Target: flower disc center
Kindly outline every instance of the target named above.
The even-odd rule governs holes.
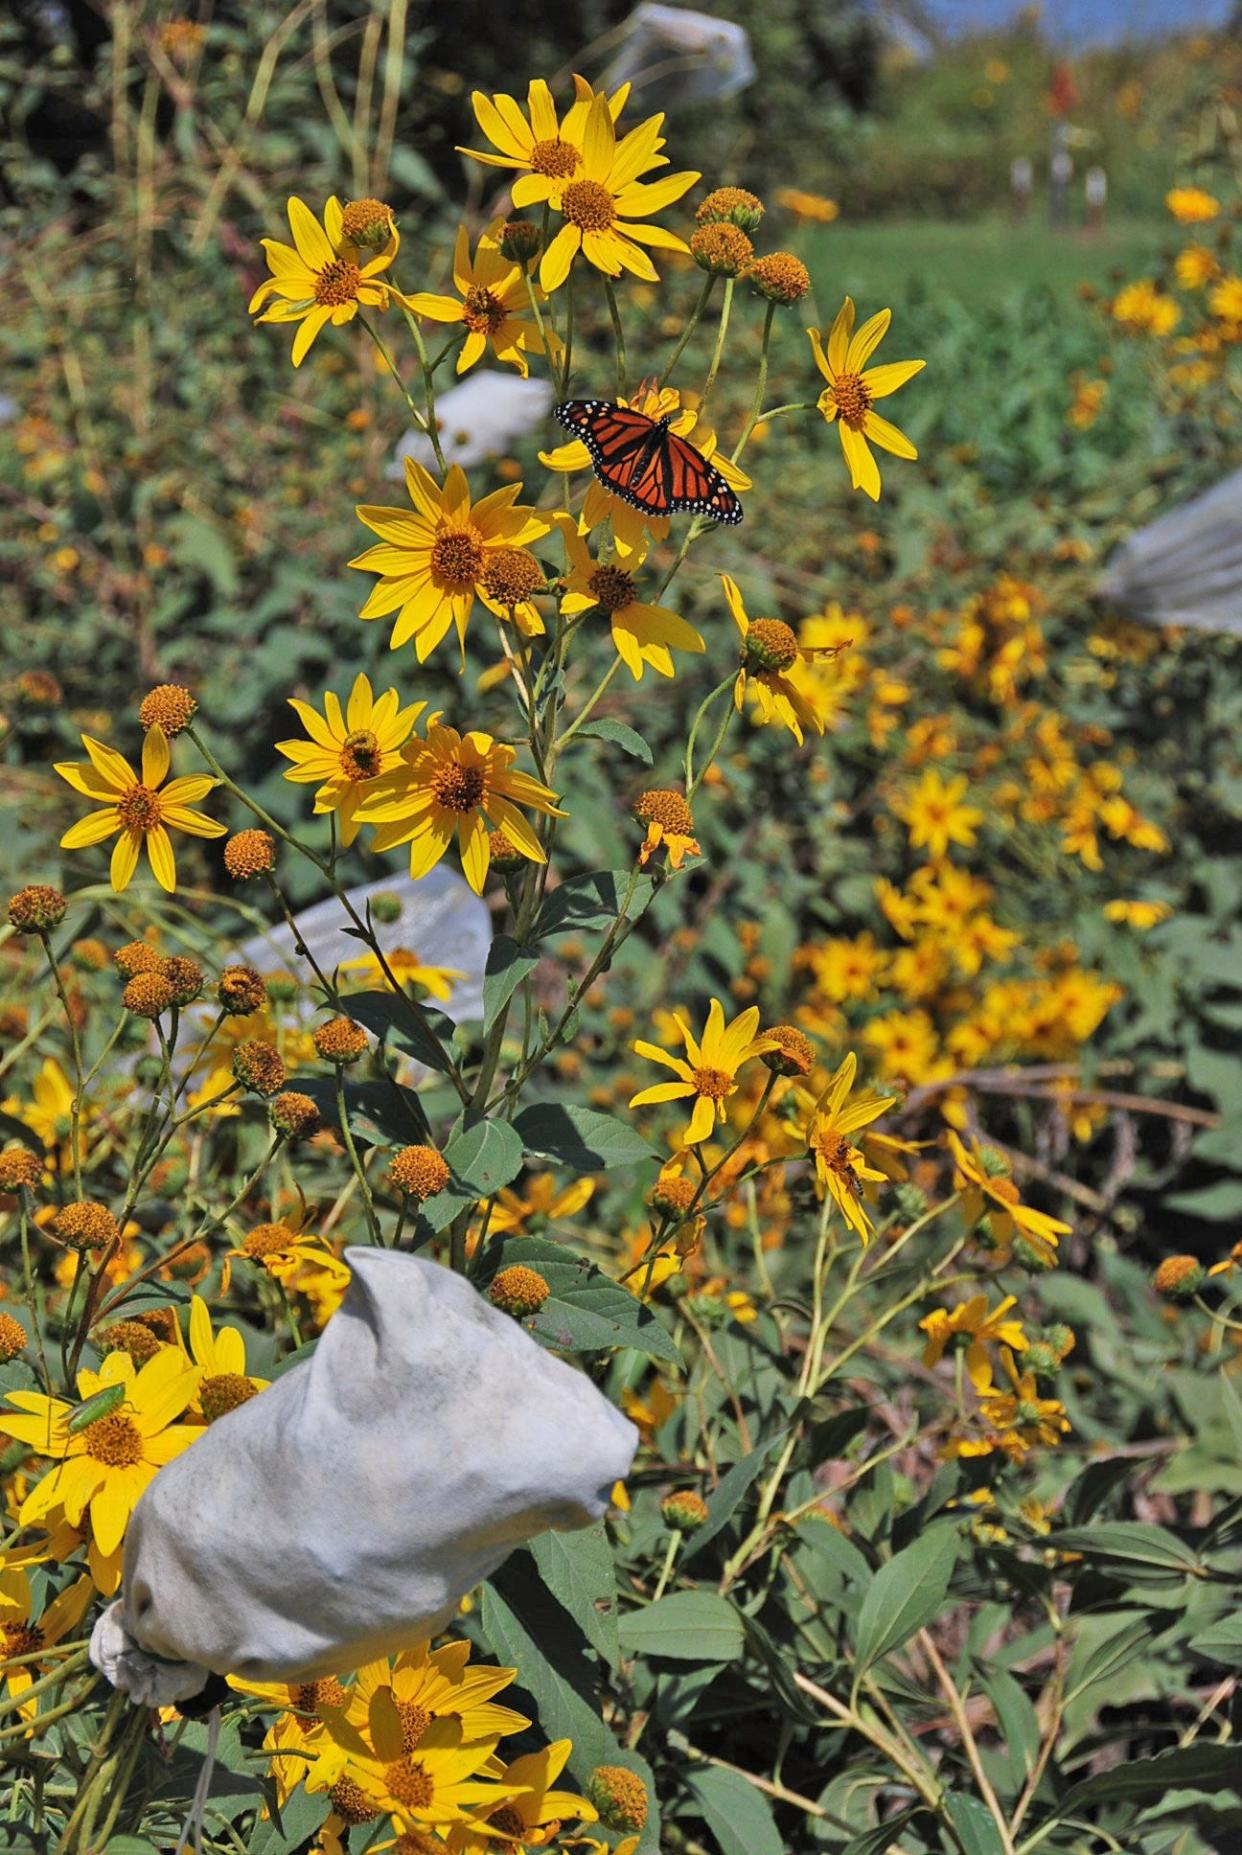
[[[463,320],[470,331],[493,335],[507,316],[505,306],[491,290],[483,286],[475,285],[465,295],[463,310]]]
[[[590,577],[589,590],[606,612],[611,614],[624,609],[635,601],[636,591],[634,579],[628,572],[615,566],[605,565],[597,569]]]
[[[726,1072],[715,1068],[705,1067],[694,1070],[694,1082],[697,1093],[702,1096],[714,1101],[723,1100],[730,1092],[733,1086],[733,1078]]]
[[[99,1418],[87,1425],[83,1433],[86,1452],[91,1458],[108,1466],[117,1468],[137,1466],[143,1459],[143,1437],[132,1419],[122,1414],[114,1413]]]
[[[453,761],[441,765],[433,777],[433,787],[437,801],[447,809],[464,814],[476,808],[484,796],[486,789],[486,774],[482,766],[469,766]]]
[[[159,795],[155,790],[143,784],[135,784],[117,800],[117,812],[122,822],[127,828],[143,831],[149,830],[161,822],[161,813]]]
[[[466,528],[442,527],[431,548],[431,566],[434,577],[441,586],[453,591],[464,591],[474,586],[480,577],[484,564],[484,552],[480,532],[472,525]]]
[[[853,429],[861,429],[872,402],[871,392],[859,374],[839,374],[833,384],[833,394],[841,419]]]
[[[338,258],[321,268],[316,275],[315,290],[315,301],[323,306],[336,307],[356,301],[362,278],[361,269],[349,260]]]
[[[382,751],[377,737],[371,729],[361,729],[350,732],[346,737],[339,754],[339,763],[346,778],[355,781],[363,781],[374,777],[381,771]]]
[[[530,164],[532,171],[548,177],[567,179],[576,172],[581,163],[581,156],[574,145],[558,138],[536,141],[531,151]]]
[[[613,194],[599,182],[587,179],[572,182],[564,190],[562,196],[562,211],[567,219],[585,232],[602,232],[608,230],[616,219],[616,206]]]

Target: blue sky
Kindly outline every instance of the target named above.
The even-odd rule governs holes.
[[[1042,9],[1042,25],[1046,37],[1054,43],[1075,44],[1111,42],[1129,37],[1222,24],[1231,11],[1231,0],[1048,0]],[[1008,23],[1020,9],[1019,0],[923,0],[927,10],[950,32],[977,30]]]

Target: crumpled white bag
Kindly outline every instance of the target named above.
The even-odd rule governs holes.
[[[642,0],[620,29],[621,48],[605,74],[604,87],[609,90],[630,81],[643,110],[658,107],[673,111],[688,104],[719,100],[732,96],[755,80],[757,74],[747,30],[738,23],[705,12],[661,3],[657,0]]]
[[[633,1457],[638,1433],[580,1372],[545,1352],[513,1319],[495,1309],[461,1276],[419,1257],[375,1248],[351,1248],[351,1286],[311,1357],[209,1427],[203,1437],[161,1470],[137,1505],[126,1538],[122,1594],[95,1626],[90,1655],[108,1679],[143,1704],[171,1703],[199,1692],[212,1672],[265,1682],[318,1680],[408,1647],[445,1627],[465,1593],[490,1575],[514,1548],[539,1532],[583,1527],[601,1516]]]

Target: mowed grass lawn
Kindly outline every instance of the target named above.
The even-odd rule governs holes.
[[[1078,229],[1055,234],[1039,211],[1034,211],[1022,225],[1003,219],[963,222],[888,220],[855,225],[841,220],[829,227],[806,229],[799,240],[823,297],[848,293],[863,305],[945,298],[978,309],[1032,285],[1044,285],[1062,302],[1071,302],[1084,281],[1105,289],[1144,270],[1170,238],[1168,221],[1139,219],[1117,220],[1096,236]]]

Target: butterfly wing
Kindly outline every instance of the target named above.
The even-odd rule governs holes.
[[[659,517],[679,512],[705,514],[717,521],[734,524],[742,519],[741,505],[721,475],[693,445],[671,433],[667,425],[630,408],[599,400],[572,400],[552,408],[558,422],[586,445],[597,477],[605,487],[647,515]]]

